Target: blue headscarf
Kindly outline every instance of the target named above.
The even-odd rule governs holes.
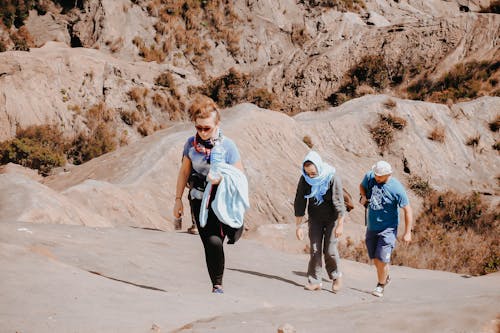
[[[303,196],[308,199],[314,197],[316,205],[320,205],[323,201],[323,196],[328,190],[330,186],[331,181],[335,173],[335,168],[327,163],[323,162],[319,154],[314,151],[310,151],[306,156],[303,161],[302,166],[302,173],[306,181],[311,187],[311,194]],[[311,178],[305,173],[303,166],[306,161],[312,162],[316,166],[317,170],[318,176]]]

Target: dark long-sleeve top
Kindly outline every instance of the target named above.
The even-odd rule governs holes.
[[[304,216],[306,207],[307,205],[309,219],[313,220],[322,221],[336,220],[339,215],[345,215],[346,211],[344,201],[342,184],[340,176],[336,173],[335,173],[330,187],[323,197],[323,201],[320,205],[316,205],[314,198],[306,199],[304,196],[311,193],[311,187],[305,180],[304,176],[301,176],[298,183],[294,204],[295,216],[300,217]]]

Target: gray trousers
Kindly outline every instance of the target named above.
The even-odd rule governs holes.
[[[310,219],[309,224],[310,252],[310,260],[308,266],[308,279],[310,284],[319,284],[322,280],[322,254],[324,254],[325,266],[329,278],[334,280],[342,276],[340,269],[340,257],[337,246],[338,240],[333,233],[336,224],[336,220],[326,221],[311,221]]]

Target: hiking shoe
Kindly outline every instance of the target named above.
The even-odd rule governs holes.
[[[377,297],[383,297],[384,290],[384,286],[379,283],[376,288],[372,291],[372,295],[376,296]]]
[[[309,283],[305,285],[304,284],[304,289],[311,291],[320,290],[321,290],[322,286],[322,284],[321,283],[317,284],[313,284]]]
[[[187,229],[187,232],[194,235],[198,235],[199,232],[198,231],[197,226],[193,224],[192,226]]]
[[[218,285],[217,285],[213,287],[212,292],[212,293],[217,294],[223,294],[224,292],[222,288],[222,286]]]
[[[335,293],[339,291],[341,291],[340,290],[342,286],[342,277],[339,277],[333,281],[332,287],[332,291]]]

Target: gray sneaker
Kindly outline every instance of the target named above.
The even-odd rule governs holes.
[[[380,284],[378,284],[376,288],[372,291],[372,295],[376,296],[377,297],[383,297],[384,290],[384,286]]]

